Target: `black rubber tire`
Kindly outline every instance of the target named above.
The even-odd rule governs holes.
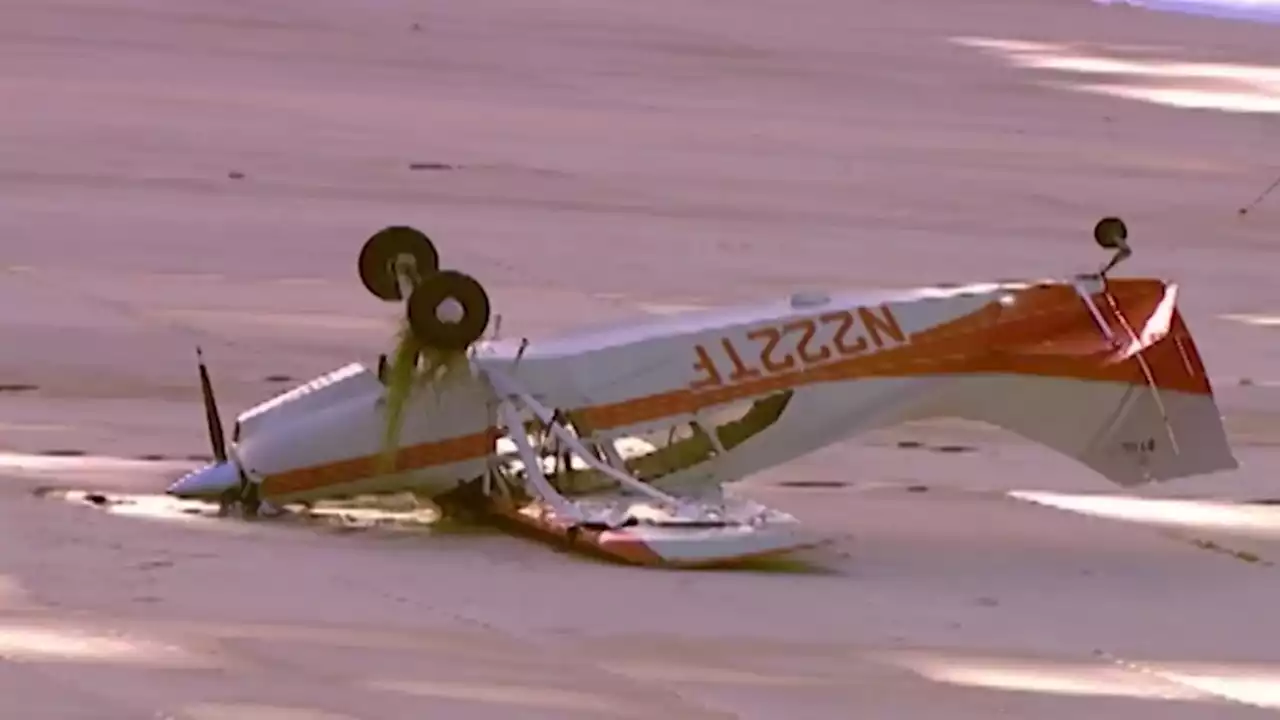
[[[464,351],[483,336],[490,319],[490,303],[486,292],[479,282],[470,276],[457,271],[445,270],[426,278],[409,299],[407,306],[408,322],[416,338],[427,347],[448,351]],[[462,320],[456,323],[447,323],[438,318],[436,312],[438,306],[450,297],[462,305],[464,312]]]
[[[1094,239],[1102,248],[1113,249],[1117,247],[1117,240],[1128,240],[1127,228],[1124,222],[1118,217],[1105,217],[1096,224],[1094,230]]]
[[[415,258],[419,275],[424,278],[439,270],[439,255],[432,241],[423,233],[409,226],[389,226],[370,237],[364,245],[359,255],[358,270],[362,283],[373,295],[385,301],[398,301],[403,300],[393,263],[399,255],[408,254]]]

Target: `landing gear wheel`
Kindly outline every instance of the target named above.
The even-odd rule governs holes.
[[[401,290],[395,266],[397,259],[406,255],[413,258],[418,277],[424,279],[439,270],[439,256],[434,244],[426,235],[414,228],[406,226],[389,226],[370,237],[363,246],[358,261],[359,275],[366,288],[375,296],[385,301],[399,301],[404,299]]]
[[[1122,246],[1123,241],[1127,240],[1127,226],[1119,217],[1107,217],[1102,219],[1094,226],[1094,238],[1098,245],[1107,249],[1115,249]]]
[[[490,317],[490,304],[485,290],[473,277],[457,271],[447,270],[436,273],[415,289],[407,304],[408,322],[416,338],[425,346],[447,351],[464,351],[473,343],[480,339],[487,328]]]

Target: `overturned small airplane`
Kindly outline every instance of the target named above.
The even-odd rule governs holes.
[[[637,565],[709,566],[816,545],[794,517],[721,492],[724,485],[872,429],[936,416],[972,419],[1002,427],[1071,457],[1123,487],[1237,468],[1198,349],[1177,308],[1177,285],[1157,279],[1108,277],[1113,267],[1131,254],[1123,221],[1106,217],[1093,229],[1096,242],[1117,252],[1099,272],[1071,278],[844,294],[800,293],[777,301],[663,317],[543,340],[485,338],[491,311],[486,291],[472,276],[441,268],[433,241],[412,227],[389,226],[368,239],[359,257],[360,278],[376,298],[405,304],[406,329],[392,358],[382,356],[376,369],[352,363],[239,414],[227,444],[203,360],[199,367],[216,461],[171,485],[171,495],[210,500],[253,516],[264,502],[277,506],[383,493],[413,493],[449,512],[463,512]]]

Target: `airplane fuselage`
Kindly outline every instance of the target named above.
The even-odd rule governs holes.
[[[406,490],[434,498],[487,473],[498,446],[494,391],[485,374],[498,371],[514,378],[543,404],[566,413],[580,437],[612,448],[619,438],[644,438],[654,449],[630,460],[634,473],[658,486],[699,493],[802,456],[866,430],[932,416],[968,417],[1006,427],[1074,457],[1121,485],[1235,467],[1194,345],[1172,306],[1176,289],[1160,280],[1111,280],[1108,309],[1097,281],[998,283],[871,294],[800,295],[774,302],[688,313],[544,340],[487,342],[475,346],[467,367],[444,382],[416,388],[408,399],[395,457],[383,465],[386,385],[363,365],[347,366],[239,415],[230,457],[268,500],[281,503]],[[1118,354],[1117,337],[1141,339],[1143,328],[1153,328],[1142,362]],[[209,474],[188,482],[189,495],[210,494],[218,485]],[[1135,386],[1160,394],[1155,401],[1135,394]],[[1171,449],[1170,436],[1190,438]],[[1142,363],[1159,370],[1152,381]]]

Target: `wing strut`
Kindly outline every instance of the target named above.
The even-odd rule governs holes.
[[[498,399],[499,417],[508,437],[515,445],[525,470],[526,483],[531,491],[552,507],[555,512],[578,522],[600,522],[601,518],[587,518],[582,508],[559,493],[544,474],[539,456],[528,437],[518,408],[523,407],[535,417],[565,446],[588,466],[616,482],[624,489],[645,496],[672,516],[673,521],[687,523],[726,523],[723,509],[710,504],[677,497],[664,492],[603,460],[567,428],[561,417],[520,387],[514,379],[497,369],[485,369],[484,373]],[[606,512],[605,524],[612,525],[623,522],[625,518]]]

